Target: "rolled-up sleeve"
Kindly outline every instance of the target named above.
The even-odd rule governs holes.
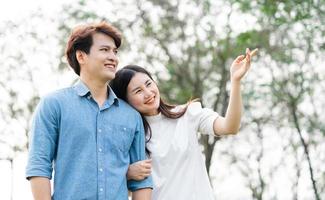
[[[48,98],[44,98],[39,103],[34,114],[29,140],[29,154],[28,161],[26,169],[26,178],[29,179],[30,177],[37,176],[46,177],[50,179],[52,178],[53,164],[52,164],[55,154],[57,145],[58,131],[58,126],[59,112],[58,106],[54,99]]]
[[[130,152],[130,164],[131,164],[138,161],[147,159],[146,158],[145,147],[145,137],[143,125],[140,115],[138,117],[137,123],[134,140],[131,147]],[[128,189],[132,191],[145,188],[153,188],[153,184],[151,175],[143,180],[139,181],[131,180],[128,181]]]

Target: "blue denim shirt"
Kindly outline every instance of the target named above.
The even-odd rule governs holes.
[[[142,181],[127,181],[126,174],[129,164],[141,160],[145,159],[145,138],[141,116],[130,106],[122,100],[117,98],[113,91],[108,87],[109,95],[101,109],[91,96],[90,91],[80,80],[75,86],[57,91],[47,96],[41,100],[35,112],[30,138],[29,158],[26,170],[26,178],[37,176],[52,178],[52,172],[54,167],[54,189],[52,199],[59,200],[128,200],[128,188],[132,191],[143,188],[152,188],[152,181],[151,177],[147,178]]]

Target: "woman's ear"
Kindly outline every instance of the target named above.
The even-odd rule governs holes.
[[[79,64],[83,64],[85,61],[86,57],[86,53],[80,50],[77,50],[76,53],[76,58],[79,63]]]

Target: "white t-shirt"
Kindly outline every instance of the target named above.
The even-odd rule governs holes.
[[[152,159],[152,174],[154,185],[152,200],[214,200],[212,189],[210,184],[203,157],[198,141],[198,132],[205,134],[214,135],[213,126],[213,122],[219,115],[210,109],[203,108],[199,102],[195,102],[190,104],[185,114],[181,117],[177,119],[171,119],[160,114],[153,116],[146,117],[147,120],[152,130],[152,136],[150,140],[147,144],[147,148],[150,150]]]

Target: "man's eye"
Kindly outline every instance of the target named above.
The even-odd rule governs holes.
[[[114,54],[117,54],[118,52],[119,51],[115,49],[114,52]]]
[[[151,84],[151,82],[149,82],[148,81],[147,86],[150,86]]]
[[[135,94],[139,94],[141,91],[142,90],[137,90],[136,89]]]
[[[103,48],[99,50],[103,51],[108,51],[108,49],[106,48]]]

